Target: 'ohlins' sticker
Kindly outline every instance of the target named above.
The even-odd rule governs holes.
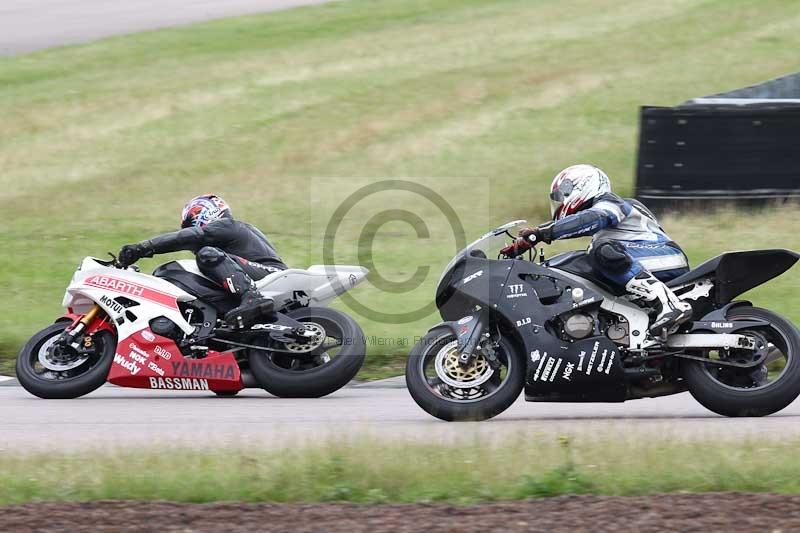
[[[184,390],[209,390],[208,381],[204,379],[184,378],[173,378],[151,377],[149,380],[150,389]]]

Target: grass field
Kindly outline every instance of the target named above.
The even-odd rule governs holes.
[[[799,442],[766,443],[758,441],[728,443],[696,441],[636,441],[606,434],[590,441],[548,440],[520,436],[498,445],[477,440],[463,442],[459,445],[383,441],[333,442],[272,452],[239,450],[199,451],[166,448],[67,455],[52,452],[45,455],[3,454],[0,458],[0,505],[41,501],[160,500],[183,502],[240,501],[245,502],[311,502],[344,501],[366,503],[445,501],[464,504],[478,501],[509,500],[569,494],[638,495],[679,492],[720,492],[724,491],[800,493],[800,463],[795,452]]]
[[[742,86],[797,70],[800,12],[792,0],[568,0],[557,2],[522,0],[353,0],[327,5],[145,33],[0,60],[0,200],[3,204],[0,264],[4,292],[0,307],[0,350],[5,364],[30,335],[58,316],[62,292],[80,258],[118,249],[120,245],[174,228],[185,199],[212,190],[232,203],[236,215],[262,227],[289,263],[301,267],[320,261],[324,229],[336,206],[358,186],[385,178],[410,178],[445,195],[460,216],[469,240],[492,225],[521,216],[537,222],[547,217],[545,186],[559,168],[584,160],[604,167],[622,194],[632,190],[638,105],[672,105],[694,97]],[[357,263],[368,239],[374,235],[375,268],[394,282],[408,278],[420,265],[431,268],[423,284],[403,295],[366,285],[353,295],[376,310],[410,311],[429,303],[439,272],[455,251],[455,240],[439,210],[409,192],[385,192],[350,210],[336,237],[338,263]],[[697,262],[727,249],[776,246],[800,249],[796,210],[787,208],[749,218],[733,211],[668,217],[664,224]],[[413,339],[438,320],[432,315],[402,325],[356,315],[371,340],[366,378],[396,372]],[[800,279],[795,272],[754,293],[753,299],[800,322]],[[364,221],[388,207],[417,213],[428,226],[430,238],[420,239],[407,221],[365,226]]]

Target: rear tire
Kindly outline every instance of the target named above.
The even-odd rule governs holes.
[[[16,375],[21,385],[29,392],[38,397],[46,399],[73,399],[90,393],[105,383],[112,364],[116,348],[116,336],[109,331],[103,330],[93,335],[94,341],[101,351],[94,362],[87,361],[83,364],[90,364],[86,371],[77,375],[61,379],[47,379],[43,376],[48,373],[38,374],[33,370],[40,351],[46,342],[60,335],[69,326],[71,322],[59,322],[48,327],[33,336],[22,349],[17,359],[16,366]],[[80,365],[76,370],[80,369],[84,365]]]
[[[433,391],[425,374],[424,366],[433,355],[444,347],[458,339],[449,328],[445,329],[439,328],[427,333],[411,350],[406,368],[406,381],[409,392],[416,403],[424,410],[433,416],[446,421],[480,421],[492,418],[502,413],[512,405],[520,395],[524,386],[526,369],[525,364],[517,354],[515,346],[507,338],[502,338],[499,344],[508,365],[506,378],[495,392],[488,396],[477,400],[462,401],[444,398]]]
[[[282,398],[319,398],[339,390],[352,380],[361,368],[365,359],[366,351],[366,342],[363,332],[359,326],[351,317],[334,309],[318,307],[306,307],[287,313],[288,316],[301,322],[319,322],[335,325],[342,340],[341,349],[330,361],[312,369],[295,370],[276,364],[275,359],[280,353],[266,350],[251,350],[249,358],[250,369],[257,381],[267,392]]]
[[[791,404],[800,394],[800,334],[791,323],[776,313],[763,309],[752,307],[738,307],[730,310],[727,319],[731,321],[753,319],[770,323],[770,329],[783,339],[788,359],[782,372],[776,380],[761,388],[747,389],[727,386],[716,379],[703,367],[710,366],[703,363],[688,361],[682,361],[683,376],[693,397],[706,408],[720,415],[730,417],[759,417],[776,413]]]

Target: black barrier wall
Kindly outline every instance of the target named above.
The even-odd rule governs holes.
[[[671,108],[646,106],[641,109],[636,196],[648,205],[658,208],[696,206],[699,202],[733,200],[760,201],[800,198],[800,103],[760,103],[747,105],[691,105]]]

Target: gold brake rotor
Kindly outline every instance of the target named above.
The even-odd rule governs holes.
[[[437,375],[445,384],[458,389],[468,389],[481,386],[493,376],[495,372],[482,355],[476,355],[469,366],[461,366],[459,359],[460,352],[457,341],[453,341],[440,349],[435,359],[435,367]]]
[[[488,364],[483,356],[476,357],[468,367],[461,366],[459,360],[459,353],[457,349],[452,349],[445,356],[443,363],[444,369],[451,378],[461,382],[468,382],[476,380],[484,374],[488,368]]]

